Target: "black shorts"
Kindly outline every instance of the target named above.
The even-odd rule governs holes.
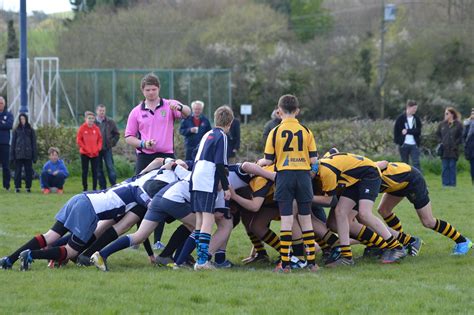
[[[191,191],[191,203],[192,211],[194,212],[198,212],[202,213],[205,212],[210,213],[214,213],[215,211],[215,206],[217,195],[217,193],[213,193],[198,191]]]
[[[300,170],[286,170],[286,171],[278,171],[275,180],[275,187],[274,201],[291,201],[295,200],[299,203],[304,203],[311,202],[313,197],[312,184],[310,175],[310,171]]]
[[[420,171],[415,168],[412,168],[412,179],[407,186],[403,189],[399,191],[387,193],[390,195],[401,197],[406,197],[414,206],[416,210],[420,209],[426,206],[430,201],[429,197],[429,193],[427,189],[426,182],[423,177]]]
[[[353,200],[357,205],[360,200],[368,200],[375,201],[378,195],[380,189],[381,181],[381,177],[377,178],[363,179],[351,186],[344,189],[341,195],[348,198]]]
[[[156,222],[169,222],[170,218],[179,220],[183,218],[191,213],[191,208],[189,203],[180,203],[169,200],[164,198],[155,199],[150,203],[149,208],[143,219]]]

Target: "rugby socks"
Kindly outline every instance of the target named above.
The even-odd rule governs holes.
[[[51,243],[51,247],[56,247],[63,246],[67,244],[72,235],[73,234],[68,234],[62,237],[52,244]]]
[[[323,241],[324,241],[331,247],[332,247],[336,244],[335,243],[339,241],[339,238],[337,234],[329,230],[328,230],[324,236],[323,237]]]
[[[214,258],[215,263],[220,264],[224,263],[226,259],[226,250],[224,249],[220,249],[215,253]]]
[[[198,255],[198,264],[203,265],[201,264],[205,264],[208,261],[209,257],[209,245],[211,238],[211,234],[201,232],[199,236]]]
[[[64,245],[59,247],[53,247],[48,249],[42,250],[35,250],[31,252],[31,258],[36,259],[40,259],[53,260],[57,261],[61,263],[63,261],[67,258],[67,250]]]
[[[179,255],[175,261],[177,265],[180,265],[186,262],[187,259],[194,249],[195,249],[196,245],[195,234],[196,236],[196,231],[194,231],[186,240],[181,251]]]
[[[263,238],[263,241],[267,244],[272,247],[277,251],[279,252],[280,248],[280,240],[277,234],[273,232],[273,231],[269,229],[265,234]]]
[[[350,245],[341,245],[337,247],[340,249],[341,257],[343,258],[350,259],[354,258],[353,257],[352,251]]]
[[[411,235],[407,233],[401,232],[400,232],[397,238],[397,240],[405,246],[415,241],[415,238]]]
[[[106,246],[118,238],[118,235],[116,231],[113,227],[111,227],[103,233],[90,247],[85,250],[82,254],[83,255],[90,257],[97,251],[99,251]]]
[[[459,233],[451,224],[447,222],[442,220],[436,219],[436,223],[434,228],[432,229],[435,231],[445,236],[450,238],[457,243],[459,243],[466,242],[466,238]]]
[[[296,240],[292,240],[292,245],[291,247],[292,251],[292,255],[303,261],[305,260],[305,248],[304,243],[302,238]]]
[[[258,256],[267,255],[268,255],[261,240],[254,234],[251,232],[247,232],[247,233]],[[265,237],[267,235],[266,233]]]
[[[159,256],[162,257],[171,257],[176,250],[184,243],[190,234],[190,232],[182,223],[175,231],[172,235],[169,241]]]
[[[195,230],[194,232],[195,244],[197,250],[199,245],[200,230]]]
[[[112,243],[100,251],[100,254],[105,261],[110,255],[111,255],[116,252],[124,249],[134,245],[132,241],[132,239],[130,235],[124,235],[126,236],[122,236]]]
[[[387,242],[387,249],[403,249],[403,247],[401,243],[396,239],[392,236],[389,236],[391,237],[384,241]]]
[[[290,264],[290,248],[292,241],[292,231],[290,230],[281,230],[280,235],[280,246],[281,244],[280,250],[280,254],[282,266],[282,268],[284,268]]]
[[[315,235],[313,230],[309,230],[307,231],[303,231],[303,242],[306,249],[306,257],[308,264],[315,264]]]
[[[392,214],[384,218],[384,220],[389,227],[396,231],[401,233],[403,232],[403,228],[400,221],[396,215],[394,214],[396,213],[392,213]]]
[[[164,230],[165,222],[159,222],[157,227],[155,228],[154,233],[154,243],[158,242],[156,241],[161,241],[162,235]]]
[[[37,235],[25,244],[19,248],[9,256],[8,257],[10,261],[12,264],[17,261],[21,252],[28,249],[33,250],[31,251],[41,249],[47,246],[46,240],[42,234],[38,234],[40,235]]]
[[[370,228],[366,226],[362,226],[362,227],[356,238],[360,242],[365,245],[372,246],[382,249],[386,248],[388,245],[388,243],[384,241],[384,239]]]

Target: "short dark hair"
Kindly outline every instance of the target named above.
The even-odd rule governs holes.
[[[288,94],[286,95],[281,96],[278,102],[278,107],[288,114],[293,113],[298,109],[299,109],[299,102],[296,96]]]
[[[160,87],[160,82],[158,77],[152,73],[149,73],[142,78],[141,83],[141,89],[142,89],[147,85],[153,85],[159,87]]]
[[[407,108],[409,107],[413,107],[418,105],[416,101],[414,100],[407,100],[406,106]]]

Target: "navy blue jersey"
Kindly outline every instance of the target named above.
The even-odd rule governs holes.
[[[216,172],[216,165],[221,164],[227,166],[227,137],[223,130],[219,128],[214,128],[204,135],[200,143],[196,157],[191,177],[191,191],[216,192],[219,181]]]

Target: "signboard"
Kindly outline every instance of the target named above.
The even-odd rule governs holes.
[[[251,115],[252,113],[252,105],[250,104],[241,104],[240,113],[242,115]]]
[[[384,20],[389,22],[391,21],[395,21],[396,19],[396,12],[397,10],[395,5],[393,4],[388,4],[385,6],[384,15]]]

